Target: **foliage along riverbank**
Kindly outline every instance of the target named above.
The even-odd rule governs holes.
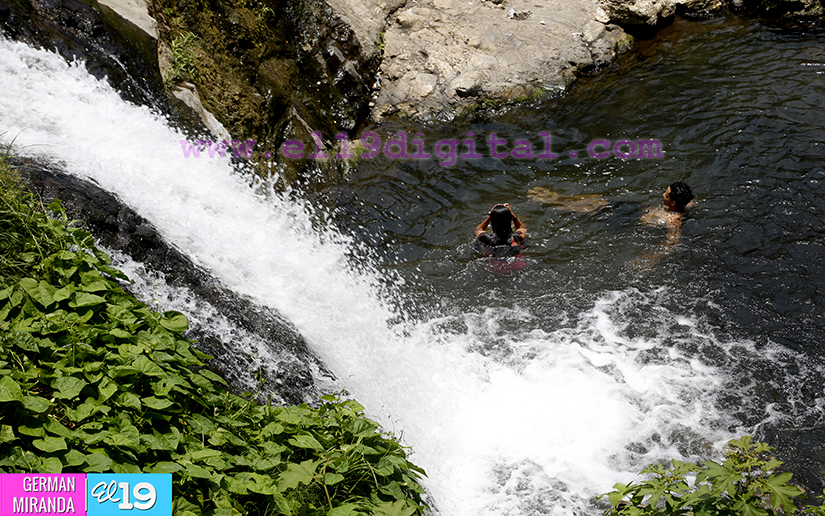
[[[802,515],[825,516],[825,505],[803,505],[802,500],[806,498],[804,491],[791,483],[792,473],[780,469],[783,463],[769,454],[774,449],[765,443],[753,441],[749,435],[729,442],[724,459],[721,463],[709,460],[699,464],[671,460],[667,467],[657,463],[646,468],[640,473],[649,475],[648,479],[613,486],[615,490],[600,496],[608,498],[611,506],[607,516],[673,516],[677,515],[692,516],[753,516]]]
[[[306,405],[286,407],[257,404],[249,396],[237,396],[225,391],[223,380],[203,365],[210,358],[194,349],[181,333],[189,327],[185,315],[176,312],[156,313],[126,293],[115,280],[128,281],[124,274],[111,266],[109,257],[95,247],[92,235],[69,219],[58,202],[49,205],[53,218],[27,193],[0,155],[0,441],[0,473],[59,472],[173,473],[174,515],[280,514],[341,516],[365,514],[410,516],[427,510],[419,480],[425,472],[407,460],[405,449],[364,415],[360,404],[325,395],[318,409]]]

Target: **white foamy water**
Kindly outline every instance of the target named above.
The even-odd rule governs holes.
[[[630,338],[627,331],[639,304],[653,304],[668,292],[604,292],[590,309],[569,316],[570,323],[562,328],[508,335],[498,323],[533,318],[529,310],[519,308],[435,317],[424,322],[393,325],[393,296],[403,296],[403,285],[390,285],[389,293],[379,286],[378,273],[353,268],[347,258],[348,237],[331,230],[313,230],[307,207],[274,194],[265,199],[255,195],[223,159],[184,159],[179,141],[186,138],[148,109],[124,103],[113,89],[54,54],[0,40],[0,132],[6,131],[6,142],[16,136],[15,153],[60,163],[69,174],[95,181],[153,223],[165,239],[234,290],[278,311],[294,324],[345,386],[385,428],[399,432],[414,451],[412,459],[428,471],[426,485],[441,515],[454,516],[595,513],[591,498],[619,481],[629,481],[646,463],[666,457],[681,457],[681,450],[715,446],[736,435],[721,431],[723,416],[714,409],[714,395],[722,380],[714,368],[675,347],[660,349],[674,323],[685,339],[726,350],[703,331],[701,321],[663,309],[649,311],[663,329],[655,335]],[[492,356],[472,351],[493,339],[506,341],[507,356]],[[159,297],[180,295],[172,288]]]

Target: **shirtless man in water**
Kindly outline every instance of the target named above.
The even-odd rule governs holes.
[[[670,229],[676,229],[680,228],[683,216],[689,208],[693,207],[693,202],[694,196],[689,186],[682,182],[678,181],[671,184],[663,194],[664,206],[651,209],[644,213],[640,220],[642,223],[650,225],[665,225]]]

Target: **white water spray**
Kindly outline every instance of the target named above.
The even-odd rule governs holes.
[[[348,238],[331,230],[313,230],[306,207],[276,195],[263,200],[238,178],[226,160],[184,158],[179,140],[186,139],[150,110],[125,103],[108,85],[89,76],[81,65],[70,65],[57,55],[0,40],[0,130],[15,138],[15,153],[58,162],[70,174],[95,181],[153,223],[165,239],[234,290],[280,312],[297,327],[318,354],[375,419],[402,435],[414,451],[412,460],[428,470],[427,486],[440,513],[447,516],[558,514],[593,511],[592,497],[620,481],[628,481],[644,465],[665,456],[680,456],[679,442],[717,444],[734,435],[709,429],[714,418],[713,393],[719,384],[718,371],[672,349],[656,360],[641,360],[642,355],[661,346],[664,335],[632,339],[625,337],[624,325],[635,304],[650,301],[650,296],[636,292],[606,292],[590,310],[572,316],[572,325],[552,331],[533,330],[521,335],[508,335],[496,327],[499,321],[531,319],[530,312],[514,309],[441,316],[424,322],[393,328],[391,303],[381,294],[377,272],[356,272],[347,261]],[[491,337],[506,340],[510,352],[503,361],[470,351]],[[690,338],[707,339],[696,322],[661,309],[656,316],[669,323],[676,322]],[[403,286],[396,285],[394,295],[403,296]]]

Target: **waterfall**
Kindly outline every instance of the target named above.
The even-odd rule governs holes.
[[[529,320],[537,315],[519,306],[454,313],[434,305],[426,320],[400,323],[394,299],[404,298],[404,284],[383,284],[378,266],[353,266],[347,250],[356,243],[342,229],[313,227],[310,205],[283,194],[257,194],[225,158],[184,158],[180,141],[187,139],[150,108],[125,103],[111,87],[89,75],[81,63],[68,63],[55,54],[0,39],[0,128],[6,144],[15,137],[14,153],[58,163],[68,173],[97,183],[148,219],[168,241],[230,288],[280,312],[293,323],[349,392],[365,406],[370,415],[412,447],[412,460],[428,470],[426,485],[440,514],[454,516],[598,513],[591,499],[617,482],[630,480],[645,464],[667,457],[685,457],[715,448],[741,431],[715,408],[714,397],[725,381],[722,372],[688,352],[662,346],[675,330],[680,338],[730,354],[727,344],[716,341],[700,318],[665,308],[668,290],[603,292],[586,309],[568,315],[566,323],[554,330],[507,331],[508,321]],[[471,351],[479,344],[492,340],[505,341],[509,351],[504,359]],[[653,318],[643,336],[627,333],[627,322],[640,317],[640,306]],[[162,298],[175,299],[175,289],[169,288]]]

